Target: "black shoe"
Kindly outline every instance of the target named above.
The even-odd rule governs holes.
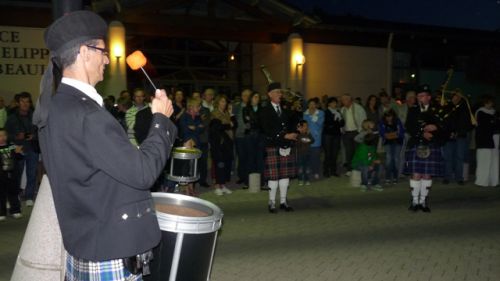
[[[450,181],[446,179],[445,180],[444,179],[442,183],[446,185],[450,183]]]
[[[271,189],[269,187],[265,186],[261,186],[261,188],[260,189],[264,191],[268,191]]]
[[[240,179],[240,180],[237,181],[236,184],[243,184],[244,182],[244,181]]]
[[[333,176],[337,177],[341,177],[340,176],[339,174],[335,172],[334,174],[333,172]]]
[[[328,172],[324,172],[323,175],[325,178],[329,178],[330,177],[330,173]]]
[[[420,209],[420,205],[417,205],[411,204],[408,209],[410,211],[416,212]]]
[[[288,206],[287,203],[281,203],[280,205],[280,209],[285,210],[287,212],[292,212],[295,210],[290,206]]]
[[[200,185],[202,187],[204,187],[207,188],[211,186],[209,184],[205,182],[201,182]]]
[[[243,188],[244,190],[249,188],[249,186],[245,184],[242,186],[242,190]]]
[[[420,208],[423,212],[430,213],[431,211],[431,209],[427,206],[421,206]]]
[[[456,183],[459,185],[463,186],[465,184],[463,180],[460,180]]]
[[[269,212],[274,214],[278,213],[278,212],[275,206],[274,205],[273,203],[272,205],[268,205],[268,208]]]

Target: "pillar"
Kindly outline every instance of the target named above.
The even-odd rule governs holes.
[[[104,81],[99,86],[99,93],[104,96],[112,95],[116,97],[123,90],[127,89],[126,71],[125,52],[126,47],[125,44],[125,29],[122,23],[118,21],[114,21],[109,24],[108,37],[108,43],[107,45],[110,51],[109,56],[109,65],[107,66]]]
[[[304,78],[304,65],[305,61],[304,52],[304,46],[302,37],[296,33],[292,33],[289,37],[287,42],[288,46],[287,57],[287,66],[288,70],[287,81],[288,82],[286,86],[290,88],[293,91],[299,92],[305,95],[304,90],[305,83]]]

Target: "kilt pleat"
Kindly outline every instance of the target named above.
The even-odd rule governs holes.
[[[405,152],[405,161],[404,174],[413,174],[415,173],[429,175],[436,177],[439,177],[443,175],[443,162],[442,153],[440,147],[432,146],[430,148],[430,155],[426,158],[422,158],[418,157],[416,151],[416,147],[412,147]]]
[[[73,257],[67,253],[65,281],[142,281],[142,274],[133,275],[127,270],[124,267],[122,259],[111,260],[99,262],[95,262]]]
[[[292,178],[296,176],[296,161],[295,156],[294,149],[291,149],[291,153],[287,156],[281,156],[279,153],[279,147],[266,147],[265,164],[264,177],[268,180],[277,180],[287,178]]]

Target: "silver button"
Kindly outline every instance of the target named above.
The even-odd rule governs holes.
[[[150,213],[148,212],[151,212],[151,208],[147,208],[146,211],[146,212]]]
[[[83,98],[81,99],[85,101],[87,99],[85,97],[81,97]]]
[[[160,126],[157,122],[154,127],[158,129]]]
[[[125,212],[122,216],[122,219],[125,220],[129,217],[128,216]]]
[[[170,135],[169,131],[167,131],[167,135]]]
[[[141,218],[142,216],[141,212],[140,214],[139,212],[137,215],[137,218]]]

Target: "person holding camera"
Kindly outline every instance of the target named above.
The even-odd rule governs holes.
[[[21,188],[21,179],[25,166],[26,168],[26,183],[24,195],[24,199],[26,200],[26,206],[33,206],[37,187],[36,175],[39,158],[39,149],[36,131],[36,127],[32,123],[33,113],[31,95],[27,92],[22,92],[17,95],[17,101],[19,105],[16,111],[8,117],[5,127],[7,131],[9,140],[13,140],[14,144],[23,147],[23,156],[16,162],[14,172],[15,184],[18,189]]]

